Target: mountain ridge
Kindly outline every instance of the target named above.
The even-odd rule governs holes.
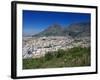
[[[43,31],[37,34],[31,36],[33,37],[37,37],[50,36],[67,36],[68,35],[72,37],[77,37],[90,36],[90,23],[88,22],[79,22],[81,23],[76,23],[70,24],[70,25],[66,27],[62,27],[62,26],[58,24],[54,24],[50,26]]]

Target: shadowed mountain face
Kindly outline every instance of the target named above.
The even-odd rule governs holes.
[[[64,33],[68,34],[69,36],[76,37],[81,37],[90,36],[90,23],[74,23],[76,24],[72,24],[65,29],[64,28]]]
[[[66,35],[73,37],[81,37],[90,36],[90,23],[86,22],[88,23],[85,22],[83,23],[74,23],[66,27],[65,28],[60,26],[59,24],[55,24],[51,26],[48,27],[48,28],[41,32],[35,35],[32,35],[36,37],[49,36],[68,36]]]

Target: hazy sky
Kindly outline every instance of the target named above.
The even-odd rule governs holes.
[[[42,31],[51,25],[55,24],[59,24],[63,27],[65,27],[72,23],[83,22],[90,22],[90,16],[91,18],[90,14],[84,13],[75,13],[61,12],[53,12],[41,11],[37,11],[23,10],[23,33],[28,34],[35,34]]]

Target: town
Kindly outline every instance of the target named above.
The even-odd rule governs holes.
[[[75,38],[73,38],[69,36],[47,36],[49,37],[45,36],[47,37],[35,37],[23,38],[23,42],[22,47],[23,45],[22,51],[23,59],[32,58],[39,58],[44,56],[47,52],[56,51],[59,49],[64,49],[64,50],[75,47],[79,46],[82,47],[90,47],[90,37]]]

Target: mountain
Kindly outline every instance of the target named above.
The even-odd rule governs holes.
[[[61,26],[57,24],[54,24],[48,27],[48,28],[41,32],[35,35],[32,36],[40,36],[38,37],[43,36],[63,36],[62,32],[63,34],[63,28]]]
[[[83,22],[81,23],[75,23],[68,25],[70,26],[64,27],[63,27],[58,24],[54,24],[48,27],[48,28],[41,32],[35,35],[32,35],[37,37],[48,36],[66,36],[77,37],[81,37],[90,36],[90,23],[88,22]]]
[[[74,23],[70,25],[67,27],[66,28],[65,30],[64,28],[64,32],[73,37],[81,37],[90,36],[90,23],[89,22],[85,22],[83,23]]]
[[[22,36],[25,37],[31,37],[33,35],[29,34],[26,34],[24,32]]]

